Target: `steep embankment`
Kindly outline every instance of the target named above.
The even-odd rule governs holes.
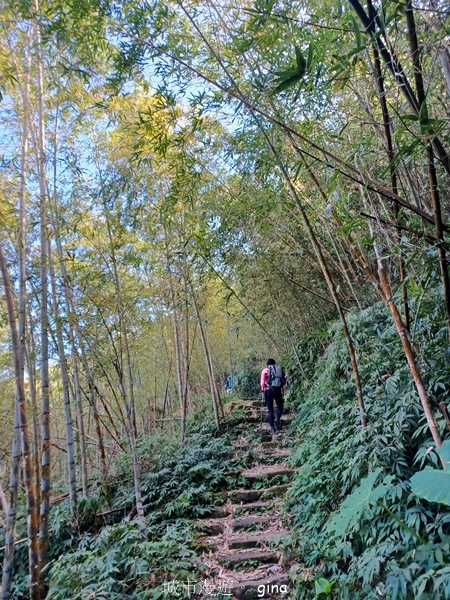
[[[427,464],[441,466],[398,339],[383,306],[376,305],[370,309],[352,314],[349,319],[351,334],[356,345],[368,416],[368,427],[361,428],[344,340],[338,327],[331,327],[326,337],[305,341],[299,349],[306,377],[294,382],[292,400],[296,414],[292,429],[295,448],[292,460],[297,469],[293,486],[288,495],[287,508],[293,516],[292,522],[294,533],[292,550],[313,570],[316,580],[316,592],[323,598],[374,598],[436,600],[450,597],[449,507],[445,505],[426,501],[411,492],[410,478]],[[432,400],[442,436],[448,435],[445,421],[438,409],[439,402],[447,399],[449,389],[447,333],[436,310],[430,305],[417,312],[413,332],[423,377]],[[314,597],[314,592],[306,583],[298,584],[297,598]],[[450,503],[450,485],[442,482],[447,498]]]

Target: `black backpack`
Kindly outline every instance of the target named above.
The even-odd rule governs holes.
[[[268,384],[270,387],[281,388],[286,384],[286,378],[283,369],[280,365],[274,364],[276,365],[269,365],[269,369]]]

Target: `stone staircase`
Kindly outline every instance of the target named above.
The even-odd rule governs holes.
[[[293,598],[289,575],[289,567],[284,563],[281,545],[291,533],[280,519],[280,508],[282,498],[291,485],[293,470],[284,462],[291,452],[286,447],[285,435],[290,418],[282,416],[282,431],[272,437],[267,422],[267,410],[264,414],[263,427],[260,427],[259,401],[242,403],[250,423],[254,423],[261,441],[250,446],[243,435],[234,449],[239,454],[251,450],[254,459],[251,467],[232,474],[243,484],[229,493],[225,504],[216,508],[213,518],[200,520],[199,525],[206,535],[198,540],[203,549],[202,562],[207,568],[204,578],[210,589],[222,590],[223,596],[213,594],[200,596],[204,599],[229,598],[236,600]]]

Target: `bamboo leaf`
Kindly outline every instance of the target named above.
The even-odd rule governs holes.
[[[302,79],[302,75],[301,75],[297,73],[297,74],[286,79],[285,79],[278,84],[271,93],[276,94],[281,92],[289,88]]]
[[[365,49],[365,46],[361,46],[363,47],[357,47],[353,49],[347,54],[347,58],[350,58],[358,54]]]
[[[303,74],[305,70],[307,64],[302,52],[301,48],[299,46],[295,46],[295,52],[297,65],[298,69],[298,72]]]
[[[362,43],[361,33],[357,22],[353,16],[352,18],[352,22],[355,34],[357,45],[358,53],[362,48],[363,44]]]
[[[308,71],[311,67],[313,59],[313,46],[312,41],[309,45],[308,51],[308,55],[306,61],[306,68]]]
[[[419,119],[419,117],[415,114],[408,114],[402,116],[402,120],[407,121],[418,121]]]
[[[279,71],[275,72],[275,74],[279,79],[283,79],[283,80],[291,77],[300,74],[298,70],[295,68],[291,68],[283,71]]]

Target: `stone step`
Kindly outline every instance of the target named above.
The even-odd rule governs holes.
[[[279,446],[279,442],[275,440],[273,441],[265,442],[261,443],[261,448],[265,450],[267,449],[271,449],[278,448]]]
[[[264,453],[260,453],[256,452],[255,455],[255,459],[259,462],[263,462],[269,465],[274,465],[282,463],[293,453],[287,449],[279,449],[275,450],[271,450],[270,453],[266,450]]]
[[[250,503],[239,505],[233,505],[233,510],[235,513],[239,513],[245,510],[246,512],[251,511],[251,512],[255,511],[259,511],[262,509],[267,509],[273,506],[273,502],[269,500],[265,501],[258,501]]]
[[[253,400],[247,400],[238,402],[234,404],[232,408],[237,408],[240,410],[247,411],[251,411],[255,410],[255,408],[260,406],[260,402],[258,398]]]
[[[263,488],[258,490],[247,490],[243,489],[231,491],[229,495],[230,499],[234,502],[238,502],[249,503],[258,500],[264,496],[267,495],[278,497],[284,495],[287,490],[291,487],[291,483],[289,483],[276,486],[272,486],[267,488]]]
[[[281,424],[282,428],[281,431],[277,431],[277,435],[283,434],[287,428],[288,422],[283,416],[281,420]],[[262,431],[264,432],[268,431],[269,433],[271,429],[270,425],[266,419],[262,424]]]
[[[294,472],[288,465],[283,464],[279,465],[258,466],[251,469],[242,471],[241,474],[245,479],[251,483],[259,480],[263,478],[272,478],[278,476],[283,477],[287,477],[291,478]]]
[[[274,451],[272,455],[274,457],[287,457],[292,455],[292,451],[290,449],[286,448],[279,448]]]
[[[228,516],[233,512],[233,508],[230,506],[225,506],[221,507],[215,507],[211,514],[208,516],[204,518],[208,519],[219,519],[224,518]]]
[[[256,549],[252,550],[236,551],[218,554],[216,559],[222,564],[237,564],[246,562],[273,563],[278,563],[278,557],[276,552],[271,550]]]
[[[202,530],[206,535],[211,536],[218,536],[224,533],[226,525],[226,521],[223,519],[205,519],[196,521],[196,528]]]
[[[254,526],[254,525],[265,524],[273,520],[272,516],[256,515],[249,515],[251,516],[236,518],[231,521],[231,527],[233,531],[241,529],[245,529]]]
[[[224,471],[223,474],[224,477],[229,477],[234,479],[238,479],[240,476],[241,472],[238,470],[231,470],[227,471]]]
[[[271,442],[264,442],[254,449],[254,454],[259,457],[269,459],[273,457],[287,457],[292,455],[292,451],[288,448],[280,446],[280,442],[275,440]]]
[[[251,406],[256,408],[260,408],[262,404],[262,403],[261,399],[259,399],[251,401]]]
[[[233,585],[231,591],[234,597],[238,600],[245,600],[248,598],[259,598],[272,599],[287,598],[287,594],[289,593],[290,583],[289,575],[286,573],[280,573],[267,578],[256,580],[248,580]]]
[[[247,423],[260,423],[261,419],[261,415],[259,411],[257,412],[253,412],[249,414],[246,418]],[[263,423],[267,418],[267,413],[263,413]]]
[[[290,533],[286,531],[278,531],[280,532],[271,533],[263,532],[249,535],[233,536],[227,539],[229,550],[238,549],[254,548],[263,545],[263,546],[272,542],[279,542]]]

